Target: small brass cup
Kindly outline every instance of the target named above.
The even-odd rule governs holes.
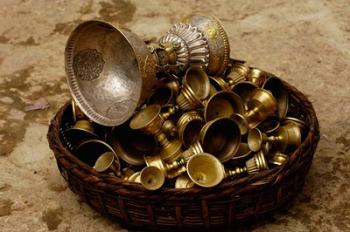
[[[140,181],[143,186],[148,190],[156,190],[162,187],[165,181],[165,176],[163,172],[158,168],[153,166],[149,166],[144,168],[143,168],[140,174]]]
[[[276,153],[271,154],[269,159],[269,163],[279,166],[283,165],[288,162],[289,158],[290,157],[278,151],[274,152]]]
[[[197,140],[199,136],[200,131],[203,125],[203,119],[200,114],[196,111],[190,111],[182,114],[178,121],[177,120],[177,125],[179,138],[183,144],[187,148]]]
[[[136,173],[134,170],[128,167],[126,167],[122,169],[121,174],[123,180],[128,181],[130,177]]]
[[[248,123],[248,127],[250,128],[254,128],[260,124],[263,121],[269,117],[274,115],[277,109],[277,102],[273,95],[269,91],[259,88],[254,90],[253,91],[249,100],[248,103],[248,109],[244,116]]]
[[[160,87],[154,90],[154,91],[149,98],[147,102],[149,105],[152,104],[164,105],[173,103],[175,96],[176,96],[172,89],[167,86],[164,85]]]
[[[280,119],[282,119],[286,117],[288,110],[289,100],[288,93],[285,88],[282,82],[279,78],[272,76],[271,75],[264,83],[262,87],[265,89],[270,91],[276,99],[277,101],[277,114]]]
[[[202,69],[195,67],[190,67],[186,72],[183,81],[182,88],[179,94],[176,99],[176,102],[179,107],[184,110],[190,110],[198,108],[203,107],[202,100],[206,99],[209,95],[210,91],[210,84],[209,79],[206,73]]]
[[[105,173],[108,172],[112,172],[118,175],[120,175],[120,163],[117,161],[116,163],[115,157],[116,157],[114,153],[112,152],[106,152],[99,156],[95,163],[93,167],[97,172]]]
[[[253,152],[253,151],[249,149],[249,147],[247,143],[240,143],[239,148],[236,154],[232,158],[232,160],[237,161],[243,160],[250,156]]]
[[[145,161],[147,166],[151,166],[159,168],[164,174],[166,177],[168,173],[168,172],[179,168],[185,165],[185,159],[182,157],[180,157],[171,163],[165,163],[158,154],[154,156],[144,156]]]
[[[260,87],[262,86],[267,79],[271,74],[268,73],[260,69],[252,67],[248,72],[247,75],[247,80],[255,84]]]
[[[203,148],[199,140],[198,140],[192,144],[188,149],[183,152],[181,156],[187,161],[194,155],[196,155],[204,152],[203,149]]]
[[[204,118],[206,122],[221,117],[230,117],[235,113],[243,114],[244,112],[244,106],[240,97],[236,94],[231,91],[220,91],[215,94],[209,98],[204,109]]]
[[[112,134],[111,144],[113,148],[122,160],[129,164],[137,166],[141,166],[145,164],[143,157],[144,154],[148,154],[150,155],[154,154],[157,149],[157,142],[154,137],[149,135],[145,134],[138,130],[133,130],[129,128],[128,124],[124,124],[113,129]]]
[[[201,153],[190,158],[187,164],[187,173],[189,177],[196,185],[207,188],[213,187],[217,185],[224,179],[224,175],[225,171],[223,166],[218,159],[214,156],[210,154],[206,153]]]
[[[254,156],[254,157],[250,159],[246,162],[246,166],[248,174],[254,174],[260,171],[269,169],[265,156],[264,152],[261,150],[255,155]]]
[[[231,89],[230,85],[222,78],[218,76],[213,76],[215,77],[209,77],[210,81],[210,82],[217,91],[230,91]]]
[[[246,64],[237,62],[233,64],[228,75],[227,74],[226,79],[229,85],[232,86],[240,82],[245,81],[249,70],[249,68]]]
[[[237,152],[239,148],[241,137],[240,129],[234,120],[230,118],[226,118],[220,117],[222,118],[217,118],[206,123],[203,127],[200,133],[200,141],[202,145],[204,151],[214,155],[222,162],[225,162],[231,159]]]
[[[267,134],[271,134],[275,132],[280,126],[280,122],[278,118],[278,117],[273,116],[268,118],[261,123],[259,124],[258,128],[263,132]]]
[[[254,90],[258,88],[259,87],[255,84],[251,82],[247,81],[242,81],[232,86],[232,91],[238,95],[242,100],[246,110],[248,107],[247,105],[251,95]]]
[[[134,174],[130,175],[128,179],[126,180],[130,182],[141,183],[141,178],[140,176],[141,172],[135,172]]]
[[[120,164],[119,159],[112,147],[103,141],[95,139],[91,140],[88,140],[80,144],[75,153],[77,157],[88,165],[92,167],[96,167],[96,171],[102,171],[106,170],[111,169],[115,174],[120,175],[120,169],[121,165]],[[113,158],[110,156],[113,154]]]
[[[178,176],[175,182],[175,188],[179,189],[181,188],[186,189],[191,188],[195,185],[193,181],[189,178],[187,174],[183,174],[179,176]]]
[[[73,145],[73,147],[77,147],[82,143],[85,141],[92,139],[97,139],[99,138],[97,134],[95,133],[95,129],[93,125],[90,121],[86,120],[80,120],[76,121],[73,127],[66,129],[65,134],[66,138],[67,138],[69,143]]]

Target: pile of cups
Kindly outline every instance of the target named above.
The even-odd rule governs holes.
[[[264,170],[277,165],[282,165],[288,161],[288,154],[301,143],[305,129],[305,124],[302,120],[292,117],[287,117],[288,107],[288,96],[280,79],[268,73],[256,68],[250,68],[244,62],[232,61],[226,75],[213,77],[208,75],[201,68],[189,67],[182,78],[172,75],[161,79],[161,85],[155,89],[142,107],[127,122],[115,127],[107,127],[99,125],[88,119],[73,101],[72,108],[74,124],[68,125],[64,132],[65,140],[76,156],[94,168],[97,172],[112,173],[128,181],[141,183],[146,189],[153,190],[159,189],[164,185],[180,188],[189,188],[195,185],[203,187],[213,187],[226,179],[237,178]]]
[[[293,150],[301,144],[307,130],[305,122],[297,117],[290,102],[289,95],[280,79],[268,72],[249,66],[243,61],[229,59],[229,48],[227,36],[216,18],[195,15],[179,24],[175,24],[169,32],[159,40],[158,44],[147,42],[148,50],[142,47],[146,45],[128,32],[123,32],[105,23],[92,21],[78,26],[69,39],[66,50],[66,63],[68,82],[73,98],[71,112],[71,119],[64,123],[61,132],[63,140],[72,153],[99,173],[117,176],[125,181],[139,183],[149,190],[157,190],[163,186],[178,188],[191,188],[195,186],[210,188],[230,179],[239,178],[285,164]]]

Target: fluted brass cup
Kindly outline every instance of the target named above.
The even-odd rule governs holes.
[[[158,168],[153,166],[148,166],[144,168],[143,168],[140,174],[140,181],[143,186],[148,190],[156,190],[162,187],[165,181],[165,176],[163,172]]]

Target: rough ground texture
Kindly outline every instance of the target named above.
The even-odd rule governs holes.
[[[77,197],[68,189],[57,169],[53,155],[49,149],[46,137],[48,122],[60,106],[69,98],[64,69],[64,48],[67,37],[73,28],[81,21],[91,19],[100,19],[128,27],[145,39],[164,34],[172,23],[196,10],[208,11],[218,16],[222,21],[229,35],[231,46],[231,56],[247,60],[250,64],[275,73],[299,88],[310,98],[318,114],[322,134],[315,158],[304,189],[297,199],[294,205],[287,213],[275,215],[271,220],[242,229],[249,231],[350,231],[350,73],[350,15],[349,0],[269,1],[229,1],[214,0],[208,1],[130,1],[118,0],[88,1],[6,0],[0,0],[0,171],[0,232],[12,231],[127,231],[118,225],[104,218],[90,209],[86,204],[79,202]],[[23,107],[43,96],[50,104],[49,109],[39,111],[25,112]]]

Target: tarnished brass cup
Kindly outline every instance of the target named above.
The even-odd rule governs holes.
[[[176,96],[172,89],[164,85],[160,87],[156,89],[155,89],[149,98],[147,102],[149,103],[147,104],[155,104],[162,105],[171,104],[174,100],[175,96]]]
[[[177,169],[185,165],[185,159],[182,157],[177,158],[176,160],[171,163],[165,163],[158,154],[154,156],[144,156],[144,160],[145,160],[147,166],[151,166],[159,168],[164,174],[167,178],[168,177],[168,173],[169,171]],[[176,176],[170,176],[173,178]]]
[[[203,125],[203,119],[201,115],[196,111],[189,111],[184,113],[183,113],[177,122],[178,134],[179,138],[184,146],[188,148],[193,143],[198,140],[199,134],[201,129]]]
[[[193,181],[189,178],[187,174],[183,174],[179,176],[178,176],[175,182],[175,188],[179,189],[180,188],[186,189],[191,188],[195,185]]]
[[[134,174],[130,175],[128,179],[126,180],[130,182],[141,183],[141,175],[140,177],[141,172],[135,172]]]
[[[232,160],[237,161],[243,160],[250,156],[253,152],[249,147],[247,143],[240,143],[239,148],[236,154],[232,158]]]
[[[262,88],[258,88],[253,90],[250,97],[247,105],[248,109],[244,114],[245,115],[235,114],[233,117],[235,121],[239,124],[242,133],[246,133],[249,128],[254,128],[258,126],[262,122],[269,117],[274,115],[277,109],[277,101],[270,92]]]
[[[269,163],[279,166],[283,165],[288,162],[289,158],[289,156],[282,153],[278,151],[274,152],[276,153],[271,154],[269,159]]]
[[[96,167],[96,171],[104,171],[110,169],[116,174],[120,176],[120,164],[119,159],[112,147],[105,142],[97,139],[88,140],[79,145],[75,153],[77,157],[88,165],[92,167]],[[114,157],[110,157],[113,153]]]
[[[90,121],[86,120],[79,120],[77,121],[76,121],[73,127],[69,128],[64,132],[67,139],[71,145],[75,148],[85,141],[93,139],[97,139],[100,137],[95,133],[95,129],[93,125]]]
[[[165,181],[165,176],[163,172],[158,168],[153,166],[148,166],[144,168],[143,168],[140,174],[140,181],[143,186],[148,190],[156,190],[162,187]]]
[[[251,82],[245,81],[243,81],[236,84],[232,87],[232,91],[237,94],[241,98],[246,109],[249,107],[247,105],[251,95],[253,91],[259,87],[257,85]]]
[[[174,139],[169,141],[166,135],[162,131],[162,127],[164,123],[164,116],[161,115],[161,105],[150,105],[136,113],[130,122],[130,128],[136,130],[140,130],[145,133],[154,136],[161,146],[161,151],[160,151],[162,159],[166,162],[173,162],[182,152],[181,146],[182,146],[181,142],[177,139]]]
[[[222,118],[217,118],[206,123],[203,127],[200,133],[200,141],[205,152],[212,154],[218,158],[221,162],[225,162],[231,159],[237,152],[239,148],[241,137],[240,129],[234,120],[230,118],[220,117]]]
[[[213,87],[214,87],[216,91],[230,91],[231,89],[230,85],[222,78],[219,76],[215,76],[213,77],[209,77],[210,82]]]
[[[203,148],[199,140],[198,140],[195,142],[191,145],[190,145],[188,149],[183,152],[181,156],[187,161],[194,155],[196,155],[204,152],[203,149]]]
[[[270,134],[274,133],[280,126],[280,122],[278,117],[274,116],[268,118],[261,123],[260,123],[258,127],[263,133]]]
[[[111,144],[113,148],[122,160],[123,159],[126,163],[137,166],[141,166],[145,164],[143,157],[144,153],[150,155],[154,154],[157,148],[157,142],[153,136],[145,134],[138,130],[130,129],[128,124],[124,124],[114,128],[112,132]]]
[[[116,162],[115,153],[111,152],[106,152],[101,155],[98,158],[95,163],[93,167],[97,172],[112,172],[118,175],[120,175],[120,165],[119,161]]]
[[[238,63],[234,63],[230,69],[230,71],[228,75],[227,74],[226,79],[229,85],[229,86],[233,87],[232,86],[238,83],[246,80],[246,77],[249,71],[249,66],[244,63],[240,63],[236,62]]]
[[[262,87],[267,90],[269,90],[273,95],[277,101],[277,114],[280,119],[282,119],[286,117],[288,110],[289,100],[288,93],[285,88],[282,82],[279,78],[272,76],[271,75],[264,83]]]
[[[252,67],[248,72],[247,75],[247,80],[255,84],[260,87],[264,84],[264,82],[272,75],[260,69]]]
[[[269,169],[265,156],[263,151],[259,151],[258,153],[254,155],[251,159],[247,160],[244,167],[236,167],[235,169],[227,170],[225,172],[225,177],[232,177],[230,178],[236,177],[242,174],[247,173],[250,175],[254,174],[260,171]]]
[[[231,91],[220,91],[210,97],[205,106],[204,111],[204,118],[206,122],[221,117],[230,117],[235,113],[243,114],[244,112],[244,106],[240,97],[236,94]]]
[[[250,130],[248,136],[248,144],[250,149],[254,151],[256,151],[260,150],[261,146],[266,143],[268,142],[272,145],[276,147],[281,151],[285,151],[288,147],[293,146],[297,146],[301,144],[301,137],[300,128],[296,126],[292,125],[294,126],[284,126],[279,128],[273,135],[269,136],[268,136],[260,131],[259,129],[255,128]]]
[[[217,185],[224,179],[225,175],[225,171],[223,166],[219,160],[214,156],[210,154],[206,153],[202,153],[191,157],[187,164],[187,173],[190,179],[197,185],[207,188],[213,187]]]
[[[199,68],[191,67],[186,72],[183,80],[182,87],[180,94],[176,97],[176,102],[179,107],[184,110],[190,110],[198,108],[203,107],[202,100],[206,99],[209,95],[210,91],[210,86],[209,79],[207,75],[203,70]]]

